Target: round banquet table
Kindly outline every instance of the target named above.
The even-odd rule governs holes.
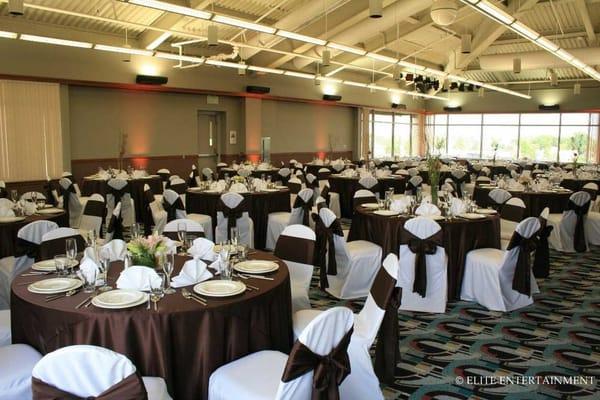
[[[470,220],[459,218],[455,218],[451,220],[437,221],[443,229],[443,246],[446,252],[448,260],[447,276],[448,280],[448,301],[459,300],[467,252],[481,248],[495,248],[500,249],[500,218],[497,214],[478,220]],[[359,240],[366,240],[382,246],[384,258],[389,253],[399,254],[400,236],[402,228],[408,217],[404,216],[381,216],[361,207],[357,207],[348,236],[348,241]]]
[[[594,183],[598,185],[599,188],[600,186],[600,178],[596,179],[575,179],[569,178],[571,179],[563,179],[559,185],[563,187],[571,190],[575,192],[580,191],[582,190],[583,186],[587,184],[588,183]]]
[[[254,224],[254,247],[258,249],[264,249],[266,245],[266,238],[269,213],[276,212],[291,212],[290,189],[282,189],[274,192],[257,192],[239,193],[243,196],[249,198],[249,215]],[[221,193],[205,191],[200,191],[192,189],[187,191],[186,196],[186,209],[188,213],[198,213],[211,216],[213,231],[217,225],[217,206]]]
[[[63,211],[55,214],[35,214],[27,217],[23,220],[14,222],[0,223],[0,258],[2,258],[14,255],[16,251],[17,233],[24,226],[32,222],[40,220],[47,220],[55,222],[61,227],[69,227],[69,222],[65,212]]]
[[[153,194],[162,194],[163,190],[161,177],[153,175],[146,178],[134,179],[128,180],[131,196],[134,202],[136,218],[136,221],[142,223],[145,221],[144,217],[146,210],[144,206],[144,185],[149,184]],[[89,196],[95,193],[101,194],[106,200],[106,196],[108,189],[108,181],[103,179],[84,178],[81,191],[83,196]]]
[[[184,298],[179,288],[175,294],[165,295],[158,305],[158,311],[146,310],[146,304],[127,309],[107,310],[93,306],[74,308],[89,295],[80,291],[75,295],[45,303],[44,295],[31,293],[20,283],[44,279],[18,276],[13,282],[11,298],[12,342],[28,344],[44,354],[69,345],[84,344],[101,346],[125,355],[132,361],[143,376],[161,377],[165,379],[170,393],[177,400],[207,399],[209,377],[218,367],[251,353],[263,350],[276,350],[288,353],[293,343],[290,285],[289,273],[286,264],[269,253],[258,252],[250,258],[276,261],[281,268],[270,275],[274,281],[253,279],[248,283],[260,289],[229,298],[208,298],[208,307]],[[113,286],[123,266],[121,262],[114,262],[109,271],[109,281]],[[173,276],[177,275],[187,257],[177,256]]]
[[[522,199],[526,206],[525,216],[528,217],[532,216],[536,217],[540,215],[542,211],[545,207],[549,207],[550,213],[561,213],[566,209],[569,198],[572,193],[571,191],[559,192],[554,191],[550,192],[518,191],[508,190],[513,197],[517,197]],[[494,188],[489,186],[476,186],[473,195],[473,200],[481,207],[487,208],[493,205],[493,201],[489,197],[489,192]]]
[[[261,178],[264,173],[265,177],[271,176],[273,180],[277,180],[273,178],[278,174],[279,168],[273,168],[268,170],[253,170],[250,176],[257,178]],[[238,171],[231,168],[220,168],[218,172],[218,179],[225,179],[225,174],[228,174],[229,177],[232,177],[238,175]]]
[[[341,216],[345,218],[352,218],[353,212],[353,196],[357,190],[361,189],[358,183],[359,178],[355,177],[344,177],[337,175],[331,175],[328,180],[331,192],[339,193],[340,200]],[[378,178],[380,190],[380,198],[385,197],[385,191],[393,187],[396,194],[402,194],[405,190],[405,180],[401,177],[393,177],[391,178]]]
[[[440,187],[444,184],[445,180],[452,177],[451,171],[447,170],[448,171],[440,171],[439,180],[439,185]],[[419,175],[423,178],[423,182],[427,184],[430,184],[429,175],[429,171],[427,170],[419,170]],[[467,173],[467,179],[466,177],[465,183],[470,183],[471,181],[470,174]]]

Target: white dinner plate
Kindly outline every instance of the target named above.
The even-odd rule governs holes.
[[[214,245],[213,247],[213,251],[215,254],[219,254],[221,251],[221,245]],[[237,254],[237,247],[232,249],[230,245],[230,253],[228,254],[232,255]]]
[[[399,211],[389,210],[378,210],[373,212],[375,213],[373,214],[384,216],[395,216],[400,214],[400,212]]]
[[[0,217],[0,223],[8,223],[22,221],[26,219],[26,217],[24,216],[2,216],[4,217]]]
[[[187,191],[194,192],[199,192],[203,190],[202,188],[198,187],[192,187],[187,189],[189,190]]]
[[[462,218],[473,220],[483,219],[487,217],[486,216],[481,214],[475,213],[465,213],[457,215]]]
[[[263,188],[265,189],[261,189],[260,191],[265,192],[277,192],[281,189],[273,188]]]
[[[497,213],[497,211],[492,209],[477,209],[476,212],[477,214],[488,215],[493,215]]]
[[[445,220],[445,217],[440,215],[429,215],[431,216],[426,216],[426,217],[434,220],[435,221],[440,221]]]
[[[275,186],[275,187],[280,190],[283,189],[288,189],[288,187],[286,186],[280,185],[279,185]]]
[[[377,209],[379,208],[379,204],[377,203],[365,203],[361,205],[363,208],[372,209]]]
[[[43,272],[55,271],[55,264],[54,259],[47,259],[49,260],[45,260],[37,262],[32,265],[32,269],[38,271],[45,271]]]
[[[246,285],[243,283],[238,281],[220,280],[213,280],[202,282],[194,286],[193,291],[201,295],[213,297],[225,297],[237,295],[243,293],[246,289]]]
[[[148,294],[134,290],[128,290],[117,289],[102,293],[92,299],[92,304],[97,307],[101,308],[112,309],[130,308],[147,302],[148,298]]]
[[[258,274],[266,273],[275,271],[279,268],[278,264],[272,261],[264,260],[247,260],[234,265],[234,269],[238,271],[243,273]]]
[[[209,190],[204,190],[204,193],[212,193],[210,194],[215,193],[215,194],[217,193],[221,193],[221,191],[217,189],[207,189]]]
[[[82,285],[82,281],[78,279],[66,278],[52,278],[46,279],[28,285],[28,290],[33,293],[46,294],[54,294],[66,292],[70,290],[78,288]]]
[[[53,207],[52,208],[48,208],[37,210],[37,213],[40,214],[54,214],[62,212],[63,210],[59,208]]]

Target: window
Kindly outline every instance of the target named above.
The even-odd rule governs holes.
[[[58,84],[0,80],[0,179],[7,181],[19,181],[44,180],[48,177],[57,177],[61,175],[63,161],[62,150],[60,98]]]
[[[369,121],[370,143],[373,158],[404,157],[412,155],[413,135],[416,123],[412,115],[406,114],[387,113],[371,112]]]
[[[441,139],[445,139],[447,155],[465,158],[493,158],[496,150],[496,158],[503,159],[528,158],[534,160],[558,162],[572,162],[575,151],[579,156],[579,162],[596,162],[598,149],[599,113],[524,113],[522,114],[437,114],[428,116],[426,120],[426,130],[428,137],[438,143]]]

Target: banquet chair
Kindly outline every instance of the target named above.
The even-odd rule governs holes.
[[[220,204],[217,209],[217,225],[215,231],[215,242],[219,243],[227,241],[230,237],[230,227],[238,227],[239,244],[244,244],[252,248],[254,247],[254,230],[253,221],[249,216],[243,196],[237,193],[225,193],[220,196]],[[238,217],[234,221],[230,222],[226,214],[232,214]]]
[[[406,177],[410,176],[409,172],[405,169],[399,169],[394,172],[394,175],[400,175],[404,177]]]
[[[202,174],[206,180],[214,180],[214,175],[213,170],[207,167],[202,169]]]
[[[250,168],[246,168],[242,167],[243,168],[238,169],[237,174],[242,177],[244,178],[248,178],[251,174],[252,176],[252,171]]]
[[[303,182],[294,175],[292,175],[288,180],[286,184],[286,185],[290,191],[290,206],[292,207],[295,202],[297,195],[303,187]]]
[[[491,179],[489,177],[485,176],[478,176],[476,179],[475,185],[478,186],[482,184],[489,184],[491,183]]]
[[[123,226],[128,227],[134,224],[136,220],[134,202],[129,191],[129,184],[127,180],[123,179],[110,179],[107,184],[106,204],[107,206],[107,227],[113,212],[114,207],[115,209],[117,203],[121,202],[121,215],[123,222]]]
[[[469,178],[469,176],[465,170],[459,169],[452,169],[450,175],[450,179],[455,183],[456,187],[457,197],[462,197],[466,182]]]
[[[439,208],[434,204],[427,202],[424,201],[417,207],[415,211],[415,215],[420,216],[429,217],[436,216],[440,216],[441,212]]]
[[[507,190],[499,188],[494,188],[488,193],[488,197],[492,200],[492,207],[497,210],[501,209],[502,205],[508,201],[512,196]]]
[[[416,195],[417,191],[422,187],[423,183],[423,178],[419,175],[414,175],[409,179],[406,185],[405,194]]]
[[[278,351],[265,350],[250,354],[222,366],[212,373],[209,380],[208,400],[225,400],[238,399],[267,400],[309,399],[317,386],[313,383],[314,371],[318,368],[330,377],[341,375],[341,379],[346,377],[349,367],[346,361],[342,370],[340,363],[347,353],[348,342],[354,320],[352,311],[344,307],[334,307],[322,313],[309,323],[295,343],[290,356]],[[294,367],[302,358],[312,360],[305,370],[299,371]],[[321,358],[329,359],[333,357],[337,362],[319,363]],[[314,396],[311,398],[327,398],[327,392],[321,392],[321,397]]]
[[[524,219],[526,211],[526,206],[522,198],[512,197],[503,204],[500,211],[501,236],[502,248],[505,249],[511,239],[518,224]]]
[[[23,193],[20,198],[21,200],[28,201],[33,201],[33,195],[35,194],[37,199],[40,200],[47,200],[46,196],[40,192],[35,191],[31,191],[29,192]]]
[[[150,400],[166,400],[170,399],[165,381],[159,377],[142,377],[132,362],[126,357],[109,349],[90,345],[73,345],[58,349],[47,354],[38,361],[32,372],[32,385],[33,399],[46,399],[49,393],[53,393],[58,398],[93,398],[105,396],[112,398],[146,398]]]
[[[359,313],[354,316],[355,325],[348,352],[350,357],[351,373],[342,384],[340,388],[341,399],[355,400],[370,399],[383,399],[379,381],[373,370],[372,361],[369,351],[378,333],[388,305],[396,289],[399,266],[397,256],[390,254],[385,258],[370,291],[368,297]],[[325,311],[315,309],[306,309],[295,312],[293,316],[293,327],[295,340],[297,339],[311,321]]]
[[[466,301],[474,301],[492,311],[508,312],[525,307],[533,303],[533,295],[539,291],[531,266],[531,253],[535,246],[532,242],[535,240],[535,236],[541,227],[539,219],[535,217],[529,217],[519,223],[516,228],[507,250],[488,248],[476,249],[467,253],[465,269],[463,278],[460,299]]]
[[[591,182],[584,185],[582,190],[590,194],[590,210],[588,213],[585,223],[585,235],[589,244],[596,245],[600,245],[600,212],[596,211],[596,206],[598,202],[597,196],[598,188],[598,184]]]
[[[197,168],[195,164],[193,164],[191,168],[191,171],[189,175],[188,183],[188,187],[196,187],[200,186],[201,179],[198,173]]]
[[[314,249],[316,237],[314,231],[303,225],[296,224],[285,227],[279,236],[274,251],[274,255],[284,261],[288,267],[290,275],[292,303],[292,310],[295,311],[311,308],[309,297],[309,291],[314,268]]]
[[[598,194],[599,188],[597,184],[593,182],[588,182],[582,187],[582,191],[589,193],[591,198],[590,211],[600,211],[600,206],[599,208],[600,203],[598,200]]]
[[[315,192],[314,193],[315,198],[320,195],[320,184],[318,178],[313,174],[309,173],[305,175],[306,183],[306,187],[311,189]]]
[[[186,233],[188,238],[192,238],[205,237],[204,229],[202,225],[196,221],[191,219],[189,218],[176,219],[169,222],[165,226],[163,231],[163,235],[173,240],[179,240],[178,235],[178,229],[181,224],[185,225]]]
[[[303,189],[298,193],[293,206],[291,212],[274,212],[268,214],[267,230],[266,245],[266,249],[273,250],[278,240],[279,236],[288,225],[292,225],[299,224],[309,226],[310,213],[314,203],[313,199],[314,193],[313,189],[306,188],[308,189]]]
[[[482,167],[480,174],[483,176],[485,176],[489,177],[491,173],[491,169],[488,167]]]
[[[0,180],[0,198],[8,198],[9,196],[8,192],[6,189],[6,184],[4,180]]]
[[[104,257],[109,259],[111,262],[119,260],[124,260],[127,253],[127,244],[124,240],[120,239],[112,239],[100,247],[99,254]]]
[[[339,193],[331,192],[329,184],[328,182],[325,187],[323,187],[320,193],[321,197],[323,197],[326,201],[329,209],[333,211],[337,218],[341,218],[341,210],[340,197]]]
[[[31,346],[24,344],[14,344],[0,347],[0,398],[3,400],[24,400],[32,398],[32,371],[37,362],[42,358],[41,354]]]
[[[562,214],[556,213],[549,213],[547,221],[549,226],[554,226],[549,238],[549,244],[551,248],[558,251],[570,253],[577,252],[584,252],[588,250],[585,234],[587,217],[591,200],[589,193],[583,191],[579,191],[570,196],[566,210]]]
[[[144,188],[144,204],[146,209],[144,225],[145,223],[145,233],[147,234],[152,231],[149,225],[154,225],[154,231],[160,234],[164,228],[164,227],[167,222],[167,212],[163,209],[162,204],[164,196],[161,195],[159,199],[153,194],[149,185],[145,183]]]
[[[291,171],[289,168],[285,167],[282,168],[281,167],[275,176],[275,180],[277,184],[278,183],[282,185],[287,185],[287,181],[290,179]]]
[[[98,238],[102,235],[102,226],[104,219],[104,214],[106,210],[104,198],[99,194],[92,194],[86,203],[80,220],[79,229],[81,233],[94,230]]]
[[[65,178],[70,180],[73,184],[75,191],[80,198],[82,197],[81,191],[77,183],[74,178],[73,174],[70,172],[66,171],[61,174],[61,178]]]
[[[330,209],[323,208],[319,211],[316,230],[317,240],[317,247],[324,246],[320,248],[320,257],[316,261],[323,271],[331,272],[335,269],[336,275],[323,274],[322,287],[331,295],[339,299],[353,299],[367,296],[370,288],[380,266],[382,255],[382,247],[368,241],[360,240],[346,242],[339,220]],[[332,235],[332,244],[328,239]],[[323,282],[325,280],[328,284]]]
[[[401,236],[401,244],[399,250],[400,269],[398,275],[398,286],[402,288],[402,293],[400,310],[436,313],[444,313],[446,309],[447,295],[447,258],[445,250],[442,246],[443,235],[440,225],[432,219],[425,217],[415,217],[405,222]]]
[[[85,241],[77,229],[62,227],[50,231],[44,234],[40,244],[39,257],[41,260],[50,259],[56,255],[65,253],[65,247],[66,239],[73,238],[76,240],[77,248],[78,252],[83,250],[86,245]]]
[[[337,173],[341,172],[345,167],[344,163],[335,163],[335,162],[331,164],[331,166],[336,172]]]
[[[63,207],[68,216],[69,220],[69,226],[76,228],[79,226],[81,214],[84,206],[79,196],[76,192],[72,181],[67,178],[62,178],[58,181],[60,186],[63,200]],[[69,201],[65,201],[66,198]]]
[[[210,216],[202,214],[193,213],[187,214],[184,208],[183,203],[179,195],[174,191],[170,189],[166,189],[163,194],[163,202],[162,204],[163,208],[166,212],[166,223],[178,219],[190,219],[201,225],[205,234],[208,239],[212,240],[213,235],[212,220]],[[163,232],[162,228],[159,232]]]
[[[414,177],[419,175],[419,171],[418,168],[414,167],[407,169],[409,177]]]
[[[330,169],[326,168],[319,168],[318,173],[319,187],[322,191],[325,186],[329,185],[329,181],[328,181],[331,174],[331,173]]]
[[[0,312],[0,348],[6,346],[10,345],[12,343],[11,324],[11,311],[8,309],[2,309]]]
[[[369,175],[359,179],[358,184],[359,188],[362,189],[370,190],[371,192],[376,193],[377,198],[378,197],[379,189],[378,191],[379,186],[379,182],[378,181],[375,177]]]
[[[107,230],[105,239],[109,241],[113,239],[124,239],[123,232],[123,226],[122,207],[122,203],[120,200],[113,209],[107,226]]]
[[[359,189],[354,193],[353,198],[353,214],[357,207],[363,204],[370,203],[376,203],[378,202],[377,198],[375,194],[369,190],[365,189]]]
[[[170,170],[166,169],[167,168],[162,168],[157,171],[157,175],[161,178],[163,190],[165,189],[170,175]]]
[[[534,262],[533,267],[533,273],[536,278],[547,278],[549,275],[549,246],[548,239],[553,229],[553,226],[549,226],[547,221],[549,214],[549,208],[545,207],[540,214],[539,218],[540,222],[540,229],[536,236],[537,242]]]

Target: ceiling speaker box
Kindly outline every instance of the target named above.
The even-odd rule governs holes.
[[[340,101],[342,98],[342,96],[338,95],[329,95],[325,94],[324,96],[323,94],[323,100],[332,101]]]
[[[159,76],[141,75],[137,75],[136,78],[136,82],[137,84],[158,85],[166,84],[168,81],[168,77]]]
[[[249,93],[262,94],[266,94],[270,92],[270,88],[269,87],[257,86],[250,85],[246,87],[246,91]]]

